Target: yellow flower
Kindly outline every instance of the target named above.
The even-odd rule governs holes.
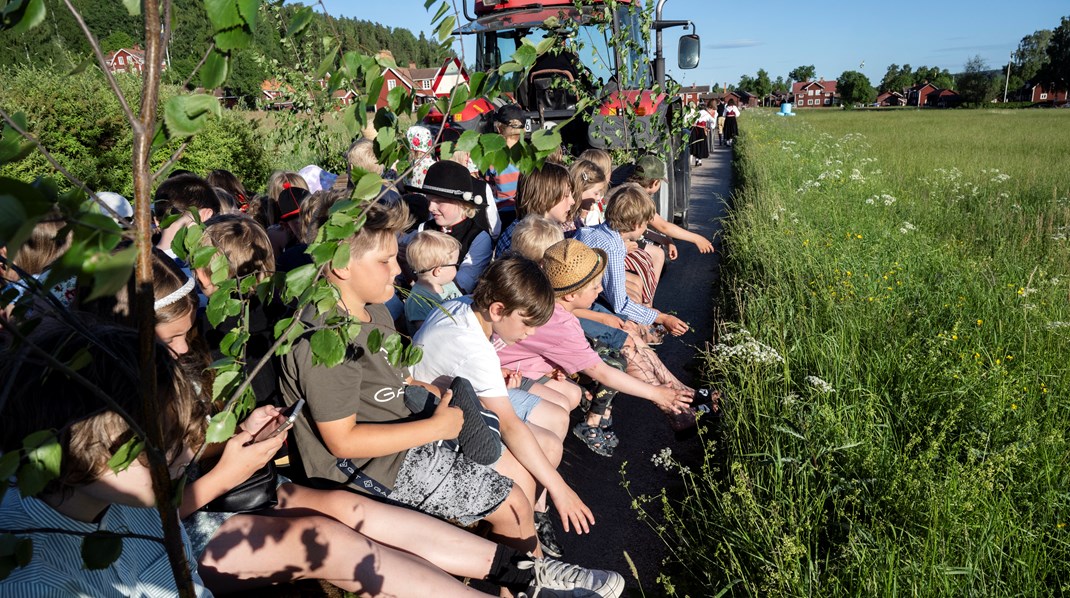
[[[863,235],[861,234],[856,234],[856,238],[858,239],[862,239],[863,237]]]
[[[951,337],[953,341],[956,340],[957,340],[957,335],[954,335],[954,333]]]
[[[1060,529],[1067,527],[1065,522],[1061,522],[1057,524],[1057,527]]]
[[[1013,403],[1011,405],[1011,409],[1014,410],[1018,409],[1017,408],[1017,404]]]
[[[978,319],[976,322],[978,326],[981,326],[983,324],[983,320],[982,319]]]

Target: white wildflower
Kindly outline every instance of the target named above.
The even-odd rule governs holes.
[[[819,394],[827,394],[834,393],[835,391],[831,384],[816,376],[810,375],[805,378],[805,381],[815,389]]]
[[[1047,323],[1046,327],[1049,329],[1054,329],[1065,328],[1070,327],[1070,322],[1060,321],[1053,321]]]
[[[756,340],[747,330],[743,329],[738,332],[724,335],[719,343],[713,346],[710,351],[711,355],[722,364],[734,361],[738,361],[749,364],[764,365],[784,362],[783,357],[773,348]]]
[[[876,196],[872,196],[874,197],[867,198],[865,203],[868,205],[874,205],[876,201]]]
[[[672,458],[672,448],[666,447],[654,454],[651,458],[651,462],[657,467],[661,467],[670,472],[673,463]]]
[[[896,198],[890,195],[886,194],[881,194],[881,198],[885,206],[890,206],[896,202]]]
[[[898,231],[902,234],[906,234],[917,229],[911,222],[904,221]]]

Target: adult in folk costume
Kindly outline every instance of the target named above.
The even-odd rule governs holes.
[[[692,104],[692,111],[689,115],[693,121],[690,133],[689,147],[691,156],[695,159],[695,165],[700,166],[703,159],[709,158],[709,134],[713,127],[716,126],[716,120],[704,107],[699,108]]]
[[[725,141],[728,145],[732,145],[735,139],[738,135],[738,118],[740,111],[734,98],[729,98],[727,106],[725,110],[725,118],[724,137]]]
[[[466,167],[453,161],[439,161],[430,166],[421,187],[409,188],[425,195],[429,201],[428,208],[432,219],[420,226],[418,230],[434,230],[449,234],[461,243],[460,261],[455,282],[460,289],[466,293],[471,292],[483,271],[491,261],[493,246],[487,214],[486,184],[473,178]]]

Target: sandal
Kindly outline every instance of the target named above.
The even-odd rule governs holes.
[[[589,426],[585,422],[581,421],[574,426],[572,431],[575,436],[581,440],[595,453],[601,456],[608,457],[612,456],[614,450],[609,445],[603,430],[598,426]]]
[[[612,427],[612,416],[607,417],[602,417],[600,421],[599,426],[605,438],[607,446],[611,449],[615,449],[619,444],[619,439]]]

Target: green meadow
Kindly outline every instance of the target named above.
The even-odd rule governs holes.
[[[706,357],[710,377],[725,390],[724,422],[703,438],[708,444],[703,462],[668,464],[683,477],[687,491],[683,500],[664,496],[639,500],[639,508],[662,519],[661,532],[675,561],[659,592],[673,595],[924,596],[1070,595],[1070,368],[1070,110],[884,111],[801,111],[797,117],[776,117],[772,111],[748,110],[741,119],[742,138],[736,146],[733,208],[726,226],[727,264],[721,294],[725,321]]]

